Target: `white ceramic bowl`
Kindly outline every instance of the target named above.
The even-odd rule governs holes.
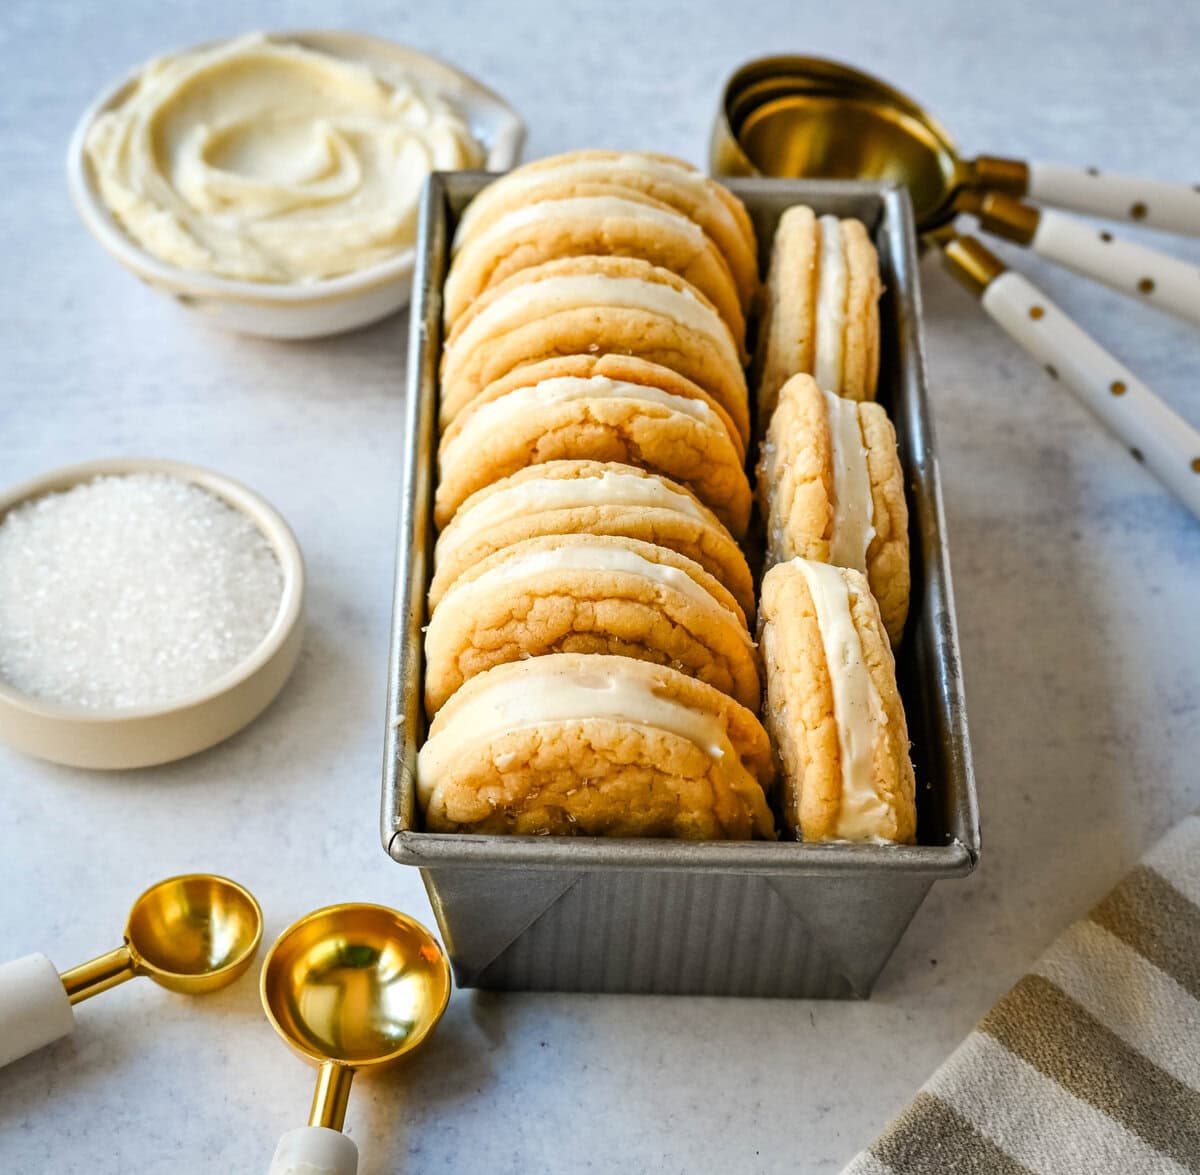
[[[139,246],[115,221],[101,197],[84,148],[86,135],[96,116],[122,101],[140,70],[105,90],[83,115],[71,139],[67,161],[68,184],[75,207],[91,233],[109,254],[142,280],[200,314],[217,326],[246,334],[285,339],[313,338],[349,331],[378,320],[405,307],[410,297],[416,249],[408,248],[384,263],[312,284],[278,284],[243,281],[186,270],[165,263]],[[487,170],[506,171],[518,162],[525,137],[525,123],[510,105],[476,80],[436,58],[380,38],[339,31],[304,31],[279,34],[282,38],[340,58],[383,69],[401,67],[432,93],[452,100],[484,147]]]
[[[198,690],[162,706],[105,710],[66,706],[27,695],[0,680],[0,740],[25,753],[69,766],[103,769],[138,768],[172,761],[211,747],[251,723],[279,693],[295,665],[301,646],[305,573],[301,551],[287,523],[264,499],[230,478],[194,465],[158,459],[116,458],[60,468],[16,486],[0,496],[0,519],[16,505],[52,492],[60,491],[102,475],[157,471],[199,485],[251,518],[270,544],[283,572],[283,589],[276,618],[257,648],[239,665]]]

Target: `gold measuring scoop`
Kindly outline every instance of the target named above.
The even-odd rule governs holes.
[[[375,904],[342,904],[314,911],[285,930],[269,951],[263,965],[260,986],[263,1007],[276,1032],[303,1057],[320,1066],[308,1127],[293,1129],[281,1137],[270,1168],[271,1175],[319,1172],[323,1175],[353,1175],[357,1168],[357,1146],[341,1132],[354,1072],[389,1065],[420,1045],[435,1028],[447,1005],[451,988],[449,964],[439,943],[425,927],[402,913]]]
[[[868,74],[819,58],[788,56],[753,61],[736,71],[726,86],[712,136],[710,162],[714,175],[884,180],[906,186],[911,196],[918,230],[927,242],[941,246],[948,268],[975,294],[991,317],[1056,379],[1061,379],[1192,512],[1200,517],[1200,434],[1021,275],[1011,271],[975,238],[958,233],[954,221],[959,212],[976,212],[982,222],[1122,291],[1157,299],[1156,305],[1200,322],[1199,273],[1194,267],[1096,231],[1070,217],[1035,209],[1012,198],[1015,192],[1101,215],[1122,215],[1161,227],[1200,234],[1200,193],[1186,187],[1079,172],[1097,191],[1128,193],[1128,185],[1143,185],[1127,206],[1080,196],[1082,182],[1059,182],[1070,169],[989,157],[964,161],[939,123],[908,97]]]
[[[1033,207],[1017,198],[1021,195],[1105,217],[1137,221],[1200,236],[1200,193],[1191,187],[1105,175],[1094,169],[1075,169],[988,156],[965,160],[941,124],[907,95],[871,75],[825,59],[788,56],[752,61],[735,73],[727,85],[713,135],[712,161],[715,174],[757,174],[891,180],[909,188],[919,233],[931,240],[953,237],[958,213],[975,214],[983,227],[1123,294],[1200,325],[1200,268],[1102,231],[1072,216]],[[1125,185],[1139,194],[1099,198],[1095,193],[1115,191],[1114,185]]]
[[[121,947],[59,974],[45,954],[33,954],[0,966],[0,1065],[5,1065],[69,1033],[74,1027],[73,1005],[136,976],[145,976],[173,992],[203,994],[229,985],[247,970],[261,941],[263,916],[256,900],[246,889],[231,880],[211,874],[190,874],[163,880],[145,891],[132,906]]]
[[[754,60],[740,67],[727,82],[713,142],[714,167],[722,174],[754,174],[737,170],[739,165],[764,170],[763,159],[774,159],[777,168],[768,174],[821,175],[833,178],[893,179],[909,185],[921,231],[964,189],[1001,192],[1108,219],[1124,219],[1185,235],[1200,236],[1200,193],[1193,187],[1056,164],[1034,163],[994,156],[964,159],[940,123],[910,97],[871,74],[822,58],[787,55]]]

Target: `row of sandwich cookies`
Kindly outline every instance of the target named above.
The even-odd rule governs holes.
[[[823,355],[826,371],[830,368],[830,355],[834,354],[834,362],[840,364],[841,368],[853,375],[856,363],[854,356],[861,356],[863,348],[860,344],[864,338],[867,342],[867,360],[856,362],[862,379],[861,371],[871,367],[870,353],[871,349],[871,336],[869,332],[869,322],[864,330],[855,315],[847,315],[850,321],[848,330],[849,344],[842,347],[842,353],[840,357],[830,350],[828,330],[826,330],[822,346],[815,346],[811,349],[819,352]],[[606,333],[613,337],[617,337],[623,340],[627,338],[629,329],[629,322],[620,320],[630,318],[629,312],[633,310],[635,319],[639,313],[643,317],[657,309],[653,300],[630,298],[623,295],[627,301],[634,303],[632,306],[620,305],[616,308],[625,313],[616,315],[610,314],[606,316],[609,320]],[[854,275],[858,272],[854,265],[855,256],[848,257],[848,263],[842,266],[843,273],[840,284],[845,296],[847,308],[854,302],[853,291],[863,289],[863,284],[859,278]],[[559,292],[568,295],[566,310],[577,312],[581,309],[587,310],[586,302],[599,300],[595,295],[595,291],[584,288],[581,296],[579,283],[573,283],[573,287]],[[543,318],[562,309],[563,300],[556,296],[547,298],[545,294],[554,292],[542,289],[535,300],[543,310]],[[578,321],[560,321],[553,324],[550,333],[556,341],[578,334]],[[572,267],[572,273],[557,273],[551,276],[578,277],[581,270],[585,271],[591,268],[593,272],[589,275],[585,272],[582,276],[601,277],[616,277],[621,275],[611,268],[607,274],[594,272],[597,267],[592,263],[585,261],[582,267],[578,266]],[[828,304],[830,287],[836,292],[839,287],[839,281],[831,282],[827,279],[822,283],[824,290],[818,289],[814,290],[814,298],[810,302],[810,307],[817,302],[824,302]],[[813,254],[821,245],[825,245],[826,259],[830,256],[828,242],[835,235],[830,232],[828,219],[820,226],[825,239],[810,246],[810,250]],[[684,350],[693,352],[689,361],[693,371],[698,373],[705,370],[704,356],[702,348],[698,357],[696,347],[685,347]],[[587,394],[588,390],[577,390],[574,395],[565,398],[586,401],[598,401],[604,398]],[[514,320],[519,328],[528,327],[530,322],[518,312]],[[851,245],[855,244],[853,222],[846,222],[850,227],[844,235],[850,241]],[[876,324],[874,339],[874,365],[878,364],[878,337]],[[721,379],[713,379],[711,372],[705,377],[712,381],[713,389],[721,387]],[[624,651],[643,656],[647,655],[647,649],[636,650],[627,648]],[[655,284],[670,286],[674,283],[659,278]],[[594,338],[587,349],[591,350],[600,349]],[[778,268],[773,262],[771,278],[776,278]],[[533,440],[537,438],[544,431],[535,427]],[[765,329],[762,335],[763,339],[768,340],[773,336]],[[731,401],[727,397],[726,404],[736,408],[738,400]],[[775,322],[786,321],[786,315],[780,315],[774,319]],[[715,672],[719,678],[729,674],[720,669]],[[608,346],[609,338],[600,340],[600,346]],[[853,332],[857,327],[860,332],[857,343]],[[701,664],[705,663],[705,657],[693,658]],[[648,655],[660,655],[662,650],[655,650]],[[630,565],[627,559],[623,561],[626,571]],[[528,306],[518,307],[518,311],[527,310]],[[606,308],[611,311],[614,307],[610,302]],[[907,560],[903,559],[903,567],[907,570]],[[482,437],[485,432],[479,431],[476,436]],[[525,562],[526,567],[538,565]],[[768,299],[768,316],[770,312],[770,299]],[[906,601],[907,595],[906,589],[902,594]],[[577,319],[581,316],[576,312],[573,317]],[[902,493],[899,505],[903,508]],[[790,359],[785,361],[791,363],[796,361]],[[638,334],[636,325],[633,333]],[[725,374],[727,378],[729,373],[727,368]],[[586,559],[590,557],[585,555],[580,557]],[[870,381],[873,386],[873,373]],[[511,346],[508,354],[513,353]],[[662,446],[668,450],[671,446]],[[772,676],[768,671],[768,680]],[[609,555],[610,560],[616,556]],[[903,525],[899,528],[903,533]],[[495,185],[491,191],[500,185]],[[676,287],[676,293],[681,291]],[[575,299],[574,305],[570,300]],[[900,622],[902,627],[902,616]],[[519,282],[515,285],[523,284]]]
[[[884,409],[874,402],[879,362],[878,300],[882,290],[876,253],[863,224],[795,207],[782,216],[772,248],[756,361],[760,420],[765,425],[757,466],[757,492],[766,530],[766,566],[759,603],[759,633],[766,686],[764,716],[781,765],[780,811],[790,832],[806,840],[911,842],[916,834],[915,781],[892,649],[901,639],[909,606],[910,582],[907,506],[894,429]]]
[[[751,629],[754,585],[738,540],[747,529],[752,497],[744,469],[750,432],[743,324],[757,287],[753,230],[739,202],[694,169],[658,156],[586,152],[524,167],[483,190],[461,221],[444,301],[447,332],[441,371],[441,434],[435,520],[439,530],[426,639],[426,708],[432,723],[418,762],[419,792],[429,829],[702,837],[774,836],[766,794],[774,773],[769,740],[756,715],[763,685]]]

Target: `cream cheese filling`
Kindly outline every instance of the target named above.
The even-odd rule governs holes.
[[[651,312],[709,338],[729,361],[741,366],[730,331],[717,313],[688,290],[640,278],[611,277],[605,274],[585,273],[556,276],[523,283],[510,290],[469,321],[453,344],[453,349],[465,353],[493,333],[502,333],[523,324],[558,312],[597,307],[623,308]]]
[[[509,235],[531,225],[546,226],[548,222],[582,223],[590,227],[612,218],[634,218],[666,233],[683,234],[697,250],[703,246],[704,236],[700,228],[678,213],[614,196],[578,197],[543,201],[516,209],[502,216],[470,242],[469,254],[485,254]],[[445,286],[446,302],[452,305],[459,300],[463,283],[467,280],[469,270],[456,263],[451,268]]]
[[[532,224],[541,225],[548,221],[583,221],[589,224],[616,217],[629,217],[675,232],[683,232],[699,246],[704,242],[704,235],[699,226],[674,210],[616,196],[570,197],[540,201],[506,213],[481,232],[471,244],[472,249],[485,249],[510,233]]]
[[[848,274],[839,219],[830,215],[822,215],[818,221],[820,242],[817,297],[815,308],[815,335],[814,378],[821,389],[837,393],[841,390],[843,367],[843,346],[848,288]]]
[[[442,468],[451,468],[463,454],[469,454],[488,437],[508,429],[517,417],[530,410],[567,402],[590,399],[617,399],[658,405],[683,414],[709,427],[721,427],[722,421],[710,405],[702,400],[673,394],[654,387],[600,376],[584,377],[569,376],[547,379],[528,387],[518,388],[480,406],[467,417],[460,432],[449,440],[440,459]]]
[[[574,160],[543,169],[507,176],[497,191],[518,193],[544,185],[567,184],[574,182],[620,182],[620,171],[633,171],[671,185],[689,187],[701,200],[709,195],[704,175],[664,160],[656,160],[634,152],[611,159]],[[473,226],[492,204],[488,188],[465,209],[455,234],[454,249],[460,247],[473,230]],[[740,229],[732,213],[718,201],[712,201],[712,212],[716,213],[730,232],[740,235]]]
[[[696,710],[657,692],[650,684],[615,668],[616,658],[587,658],[604,664],[581,666],[574,656],[547,655],[525,663],[521,672],[502,672],[467,699],[450,705],[417,755],[417,793],[425,805],[467,748],[512,731],[575,721],[608,720],[667,731],[693,743],[716,761],[738,762],[724,722],[713,712]],[[496,762],[501,771],[511,766],[511,762]]]
[[[685,572],[673,566],[656,563],[623,546],[573,543],[568,536],[555,549],[545,549],[508,558],[472,580],[458,582],[451,587],[435,610],[434,623],[440,614],[456,607],[472,613],[501,586],[527,580],[537,581],[549,573],[566,570],[626,573],[637,576],[655,585],[673,589],[693,602],[720,624],[732,624],[747,645],[753,647],[752,639],[737,615]]]
[[[382,61],[369,65],[282,39],[253,34],[153,61],[89,127],[84,148],[104,203],[129,237],[162,261],[181,268],[259,283],[310,283],[366,268],[395,258],[414,243],[420,188],[430,171],[476,166],[484,156],[465,121],[449,103],[422,89],[416,73]]]
[[[793,560],[805,577],[815,608],[832,688],[835,720],[837,726],[842,789],[836,832],[838,838],[859,841],[877,837],[880,823],[889,816],[889,807],[875,791],[873,753],[875,733],[883,717],[882,703],[863,655],[862,644],[851,614],[849,589],[840,571],[833,566],[802,559]]]
[[[873,498],[868,466],[868,451],[864,443],[857,404],[826,390],[823,394],[826,402],[831,439],[833,478],[833,509],[829,561],[837,566],[853,568],[865,573],[867,569],[867,551],[876,532],[873,523]]]
[[[567,478],[532,478],[493,492],[468,509],[459,511],[454,521],[443,533],[437,544],[435,562],[440,565],[466,544],[496,527],[515,519],[546,511],[604,506],[620,506],[644,509],[668,509],[705,523],[712,521],[708,512],[689,495],[672,489],[657,478],[605,471],[597,475]]]

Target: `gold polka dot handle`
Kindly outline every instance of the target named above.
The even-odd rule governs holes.
[[[1081,168],[1051,163],[1029,163],[1026,193],[1031,199],[1050,205],[1113,220],[1127,220],[1165,231],[1191,236],[1200,236],[1200,186],[1164,182],[1106,172],[1096,168]]]
[[[1066,385],[1103,422],[1124,447],[1182,501],[1196,516],[1200,518],[1200,432],[1172,409],[1024,277],[1005,268],[987,281],[979,297],[988,314],[1054,378]]]
[[[960,196],[961,210],[975,216],[984,230],[1029,247],[1040,255],[1148,305],[1200,326],[1200,266],[1121,238],[1072,215],[1034,206],[1007,193],[986,192]]]
[[[1098,229],[1070,215],[1041,209],[1030,245],[1040,255],[1142,302],[1200,326],[1200,267]],[[1195,194],[1196,203],[1200,206],[1200,194]]]

